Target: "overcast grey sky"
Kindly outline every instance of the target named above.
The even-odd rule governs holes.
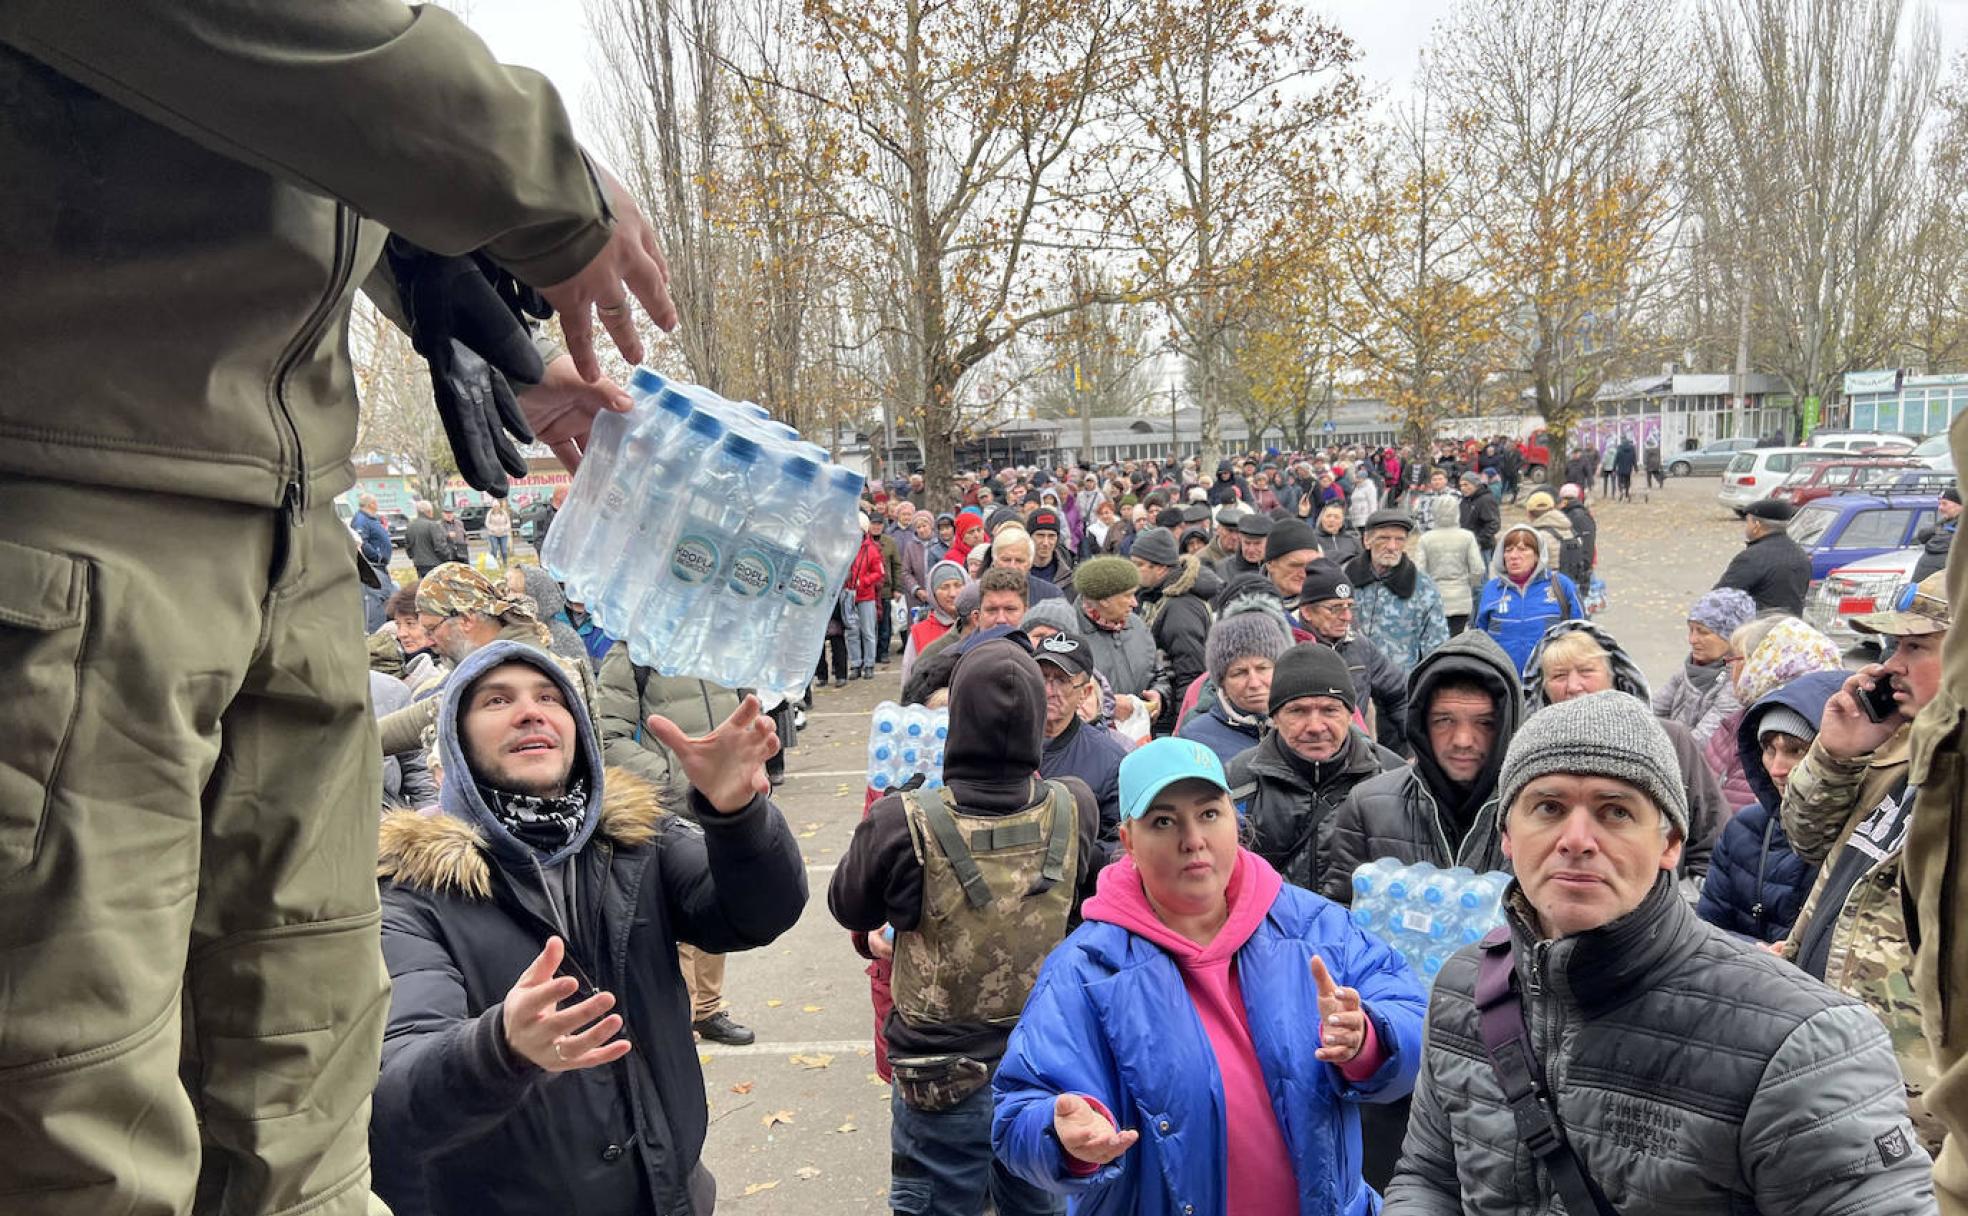
[[[502,60],[535,68],[550,77],[560,89],[586,132],[585,108],[594,78],[589,30],[583,5],[577,0],[460,0],[456,5]],[[1329,0],[1311,7],[1326,15],[1355,40],[1359,53],[1358,69],[1369,89],[1404,93],[1419,51],[1434,24],[1450,10],[1452,0]],[[1968,0],[1951,0],[1958,13]]]

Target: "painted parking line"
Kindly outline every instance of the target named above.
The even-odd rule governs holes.
[[[796,1041],[752,1044],[741,1046],[732,1046],[698,1041],[697,1046],[698,1055],[709,1058],[774,1056],[779,1055],[835,1055],[850,1054],[863,1050],[872,1051],[872,1043],[868,1037],[850,1040]]]
[[[807,778],[865,777],[867,773],[865,767],[851,770],[838,770],[804,771],[789,770],[785,775],[787,780]]]

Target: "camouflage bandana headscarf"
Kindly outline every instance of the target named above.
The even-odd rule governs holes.
[[[461,562],[446,562],[432,569],[419,583],[416,601],[417,611],[425,614],[448,617],[477,613],[494,617],[516,617],[529,621],[537,619],[532,606],[509,592],[503,585],[496,584],[472,567]]]

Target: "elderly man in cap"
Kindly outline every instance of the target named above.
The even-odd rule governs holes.
[[[1897,640],[1885,661],[1852,674],[1825,705],[1818,735],[1788,779],[1781,808],[1782,826],[1797,856],[1821,869],[1783,950],[1803,971],[1865,1002],[1889,1029],[1907,1086],[1910,1111],[1925,1148],[1938,1153],[1943,1129],[1928,1113],[1922,1097],[1935,1080],[1934,1055],[1922,1035],[1913,984],[1913,944],[1926,932],[1943,933],[1946,926],[1918,926],[1910,920],[1900,867],[1913,819],[1911,724],[1939,692],[1951,615],[1944,575],[1936,574],[1905,592],[1892,610],[1854,616],[1849,623],[1863,633]]]
[[[1332,818],[1357,785],[1380,773],[1402,766],[1401,756],[1379,746],[1355,724],[1356,693],[1345,661],[1330,647],[1303,642],[1285,651],[1273,665],[1268,702],[1271,728],[1256,745],[1233,758],[1227,767],[1232,797],[1251,832],[1250,848],[1272,864],[1289,884],[1316,891],[1326,884]]]
[[[1406,675],[1427,655],[1449,638],[1442,598],[1434,582],[1407,556],[1406,545],[1415,528],[1412,516],[1398,508],[1388,508],[1370,516],[1364,536],[1366,551],[1343,567],[1354,587],[1355,627]]]
[[[1275,523],[1272,517],[1263,513],[1252,513],[1240,518],[1237,525],[1237,550],[1217,565],[1218,575],[1226,585],[1242,574],[1263,574],[1267,543]]]
[[[1934,1211],[1928,1158],[1913,1137],[1890,1039],[1863,1004],[1808,979],[1761,948],[1701,922],[1675,890],[1674,872],[1689,824],[1672,750],[1645,705],[1620,693],[1603,691],[1534,714],[1513,739],[1500,776],[1504,848],[1516,877],[1505,893],[1506,927],[1452,956],[1433,987],[1422,1075],[1416,1088],[1403,1157],[1386,1196],[1389,1216],[1460,1216],[1464,1213],[1746,1212],[1908,1214]]]
[[[1078,777],[1092,792],[1099,806],[1100,841],[1111,856],[1117,849],[1119,816],[1119,767],[1129,749],[1113,731],[1083,718],[1082,710],[1094,685],[1095,671],[1089,646],[1070,633],[1054,632],[1032,646],[1045,683],[1046,701],[1043,725],[1044,738],[1037,772],[1044,778]]]
[[[440,699],[432,695],[445,686],[451,671],[476,651],[497,640],[519,642],[552,653],[551,636],[527,602],[511,594],[503,581],[495,583],[467,564],[446,561],[431,570],[418,584],[417,607],[421,629],[446,663],[446,668],[431,680],[413,689],[417,702],[380,719],[382,753],[389,757],[429,746],[426,732],[435,727]],[[554,655],[582,696],[584,707],[592,718],[596,705],[596,677],[590,665]]]
[[[1458,506],[1459,525],[1475,535],[1485,563],[1490,560],[1501,525],[1500,512],[1496,496],[1492,494],[1480,473],[1470,469],[1461,474],[1458,487],[1461,496]]]
[[[1355,689],[1355,705],[1364,711],[1371,703],[1374,738],[1397,752],[1405,752],[1404,733],[1408,707],[1406,674],[1354,628],[1354,589],[1342,568],[1323,557],[1305,566],[1301,574],[1295,606],[1290,609],[1289,618],[1296,641],[1315,641],[1338,652],[1350,672]]]
[[[1222,562],[1241,554],[1240,524],[1251,512],[1235,503],[1217,508],[1214,515],[1215,533],[1211,543],[1202,555],[1204,560],[1221,573]]]
[[[1801,617],[1812,572],[1810,558],[1785,530],[1795,511],[1788,503],[1763,498],[1744,511],[1745,548],[1734,557],[1715,586],[1719,588],[1734,588],[1749,594],[1760,611],[1773,611]]]

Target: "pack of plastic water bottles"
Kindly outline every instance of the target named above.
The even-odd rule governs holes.
[[[1425,862],[1405,865],[1390,857],[1363,864],[1354,870],[1352,916],[1355,924],[1383,938],[1401,954],[1424,980],[1431,980],[1454,951],[1475,942],[1502,923],[1501,898],[1510,876],[1500,872],[1477,873],[1463,866],[1445,870]]]
[[[825,637],[826,624],[860,539],[857,512],[863,477],[830,463],[826,452],[753,403],[732,401],[639,367],[630,380],[631,411],[600,414],[566,502],[552,524],[541,561],[612,637],[626,641],[633,661],[667,676],[688,676],[776,695],[793,696],[812,678]]]
[[[949,729],[948,709],[931,709],[921,706],[904,706],[884,701],[876,708],[871,723],[868,744],[868,786],[881,795],[899,788],[919,773],[925,777],[923,788],[935,788],[943,785],[942,770]]]

